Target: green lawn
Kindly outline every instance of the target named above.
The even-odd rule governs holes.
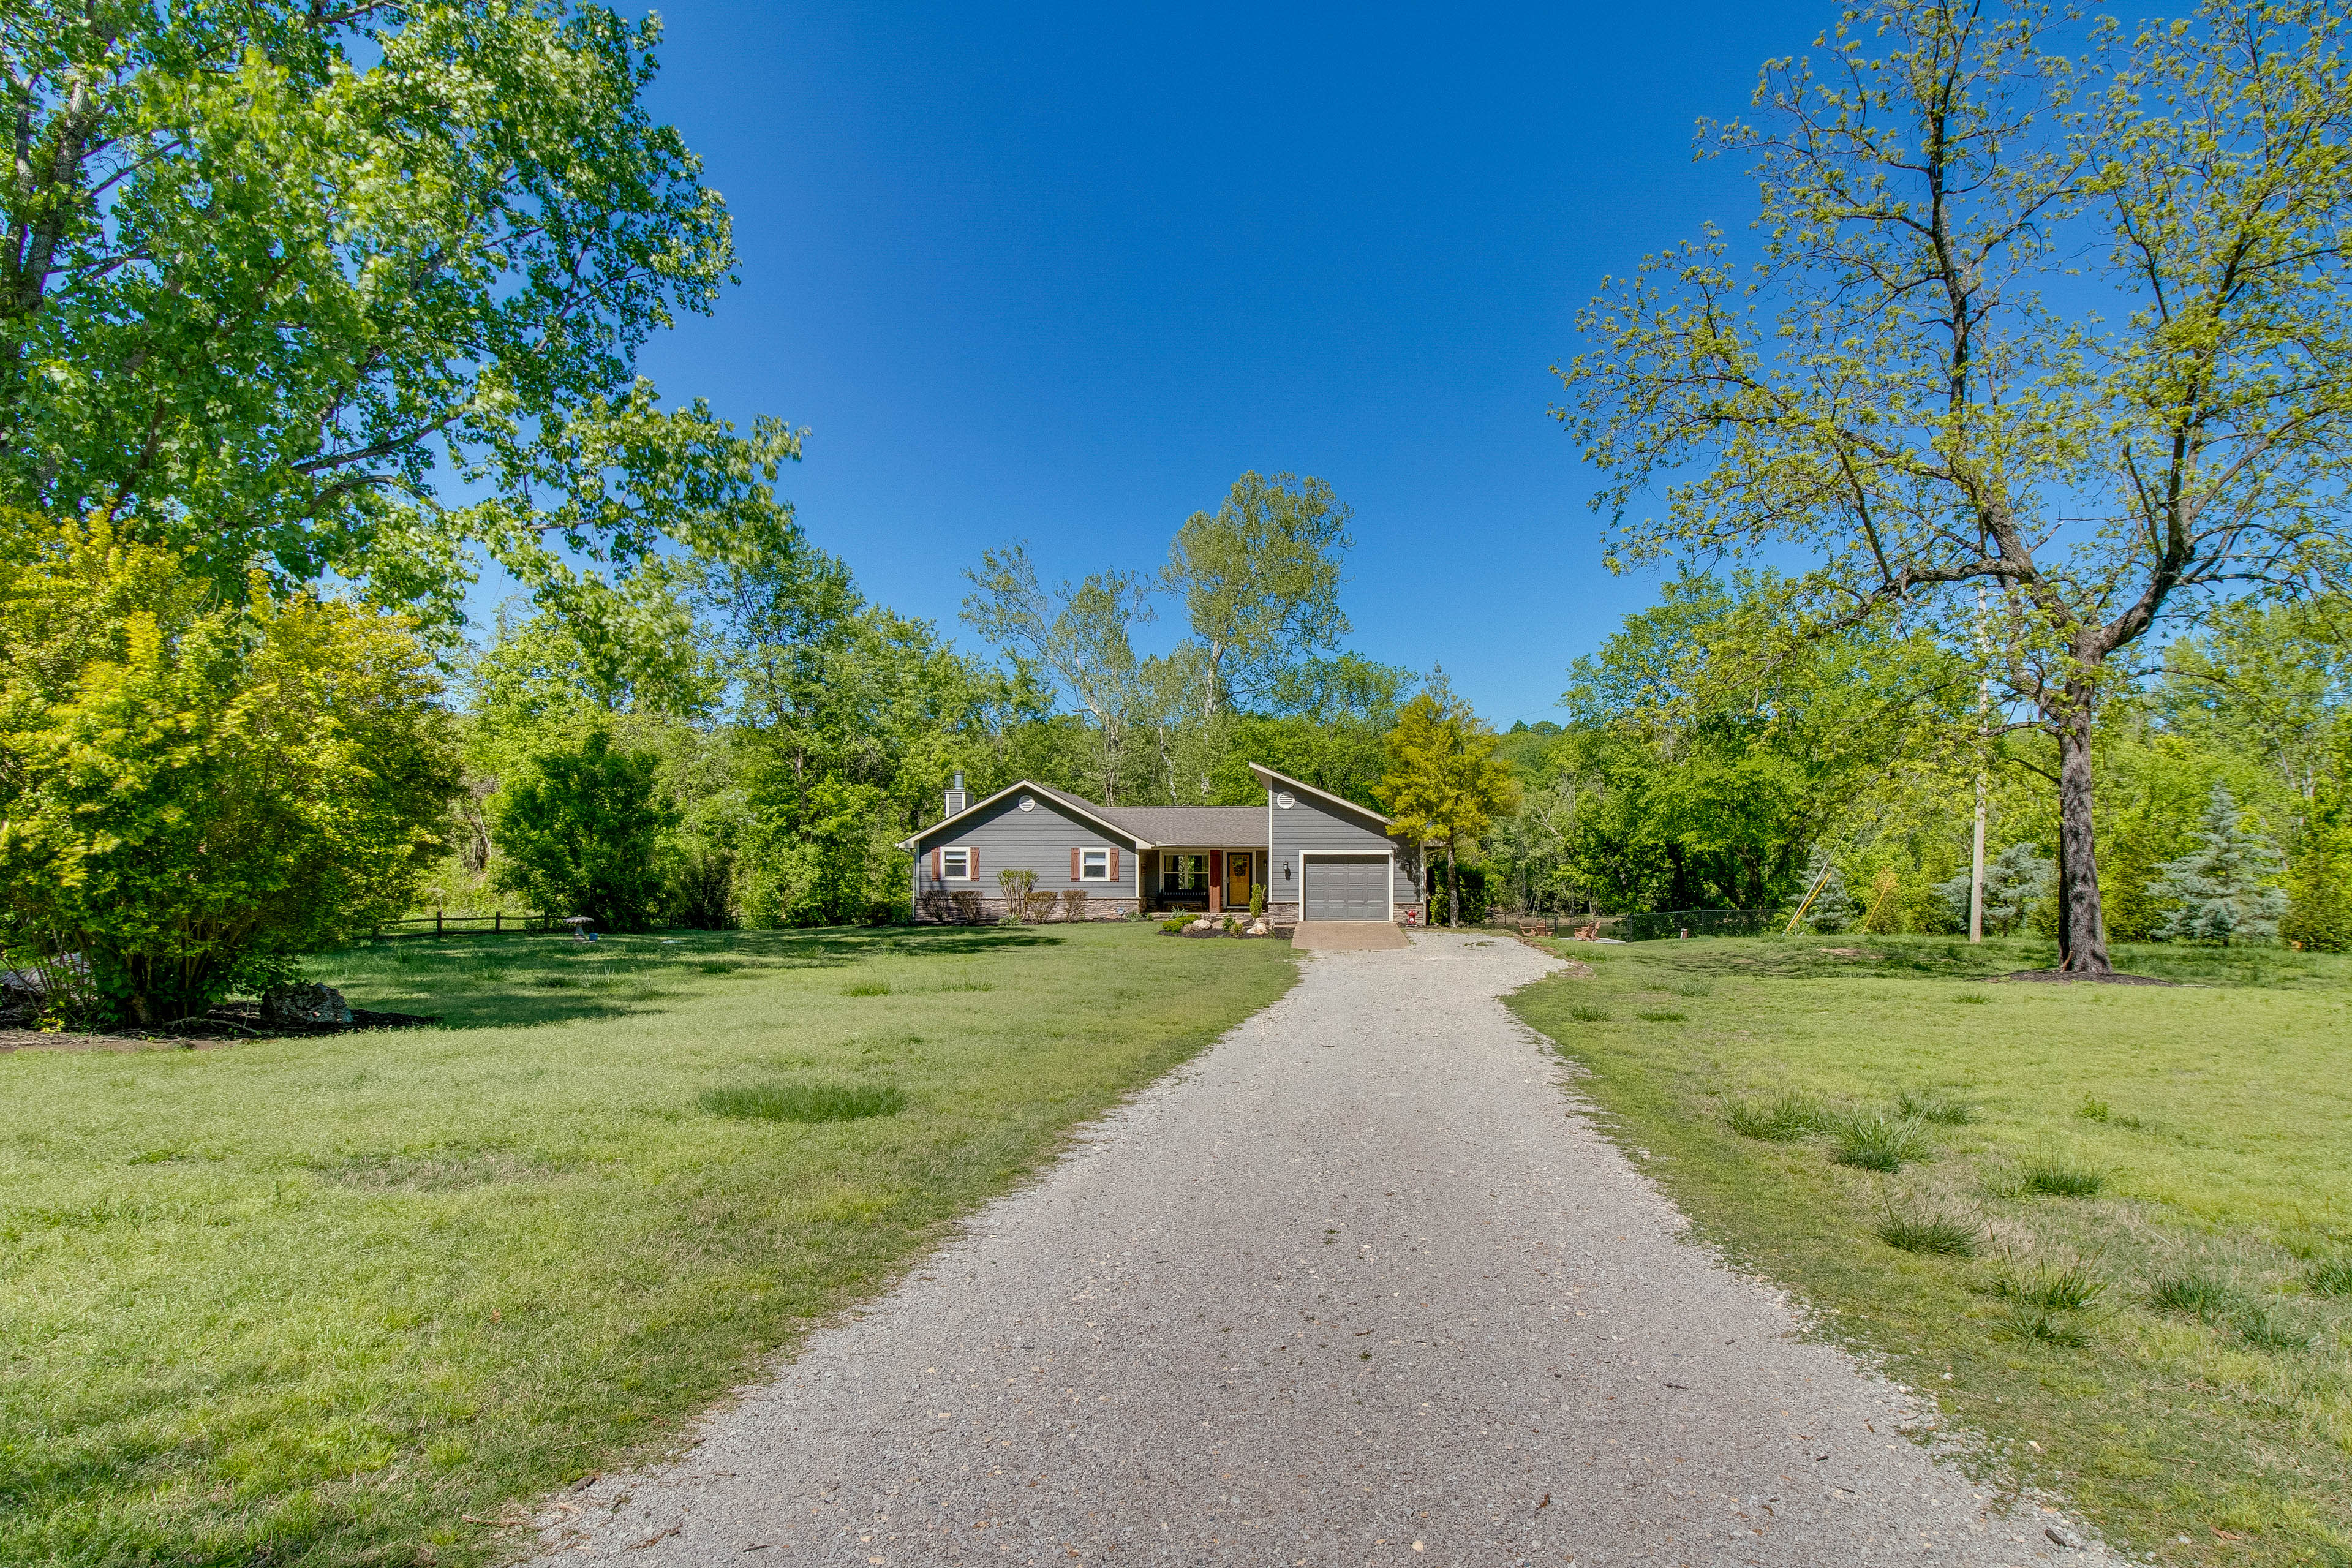
[[[0,1064],[0,1560],[113,1563],[465,1563],[503,1550],[493,1521],[567,1479],[660,1447],[818,1316],[876,1290],[960,1216],[1049,1157],[1065,1131],[1164,1071],[1283,992],[1297,973],[1286,943],[1168,940],[1142,925],[738,933],[579,943],[546,937],[412,940],[322,959],[313,971],[365,1006],[446,1015],[441,1028],[131,1054],[20,1051]]]
[[[1521,1016],[1591,1071],[1580,1083],[1654,1178],[1736,1262],[1794,1289],[1838,1339],[1876,1355],[1894,1377],[1938,1396],[1950,1427],[1978,1436],[1978,1464],[2071,1498],[2118,1544],[2166,1563],[2352,1563],[2352,963],[2273,950],[2124,949],[2117,966],[2199,983],[2192,989],[1998,983],[1971,978],[2051,963],[2047,947],[1916,938],[1810,937],[1591,945],[1561,941],[1559,952],[1596,963],[1593,978],[1552,977],[1514,999]],[[1903,1162],[1891,1173],[1837,1163],[1848,1159]]]

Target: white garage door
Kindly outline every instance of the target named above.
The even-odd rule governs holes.
[[[1304,860],[1303,920],[1321,921],[1389,921],[1391,917],[1389,883],[1390,859],[1382,855],[1316,855]]]

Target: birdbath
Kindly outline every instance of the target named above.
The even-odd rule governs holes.
[[[564,922],[572,927],[573,940],[581,942],[592,942],[595,940],[594,934],[586,929],[593,921],[593,918],[582,914],[564,918]]]

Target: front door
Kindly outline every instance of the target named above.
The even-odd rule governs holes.
[[[1229,851],[1226,856],[1226,883],[1223,901],[1228,910],[1246,910],[1250,906],[1253,889],[1253,854],[1246,851]]]

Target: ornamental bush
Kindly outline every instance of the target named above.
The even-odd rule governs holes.
[[[341,941],[405,907],[440,844],[459,776],[431,661],[404,617],[300,594],[278,600],[257,575],[241,602],[226,599],[172,551],[120,539],[104,522],[62,524],[0,513],[0,939],[11,963],[44,973],[53,1011],[74,1022],[158,1025],[200,1015],[226,994],[256,992],[295,973],[299,954]]]

